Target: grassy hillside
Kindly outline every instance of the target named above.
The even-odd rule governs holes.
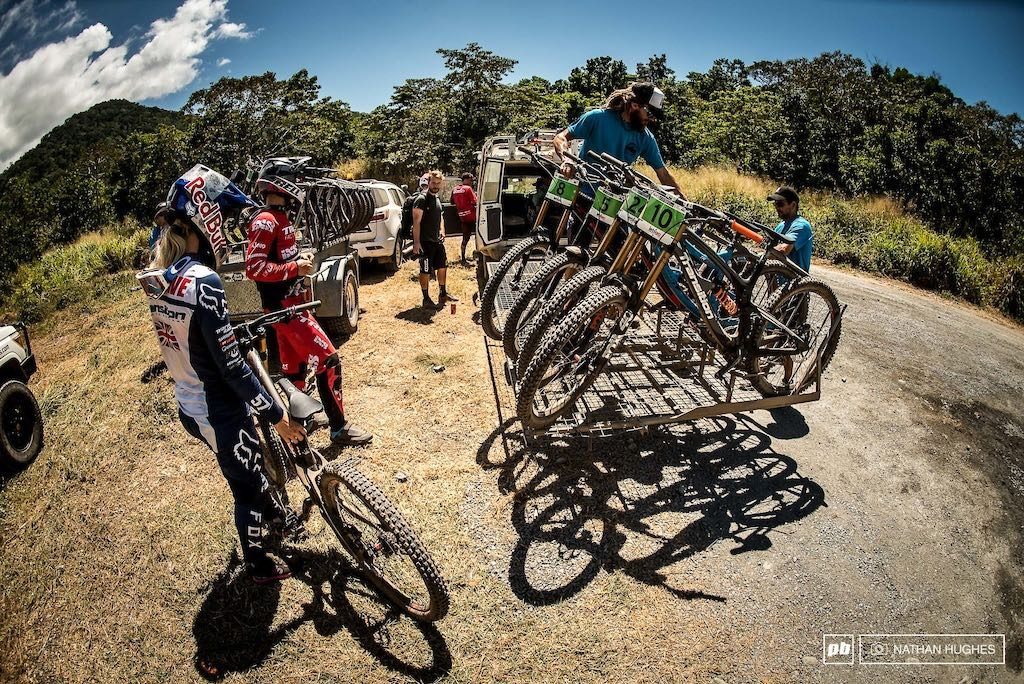
[[[155,107],[148,107],[125,100],[117,99],[100,103],[82,112],[75,114],[45,135],[37,145],[21,157],[0,175],[0,185],[18,176],[24,176],[34,181],[60,172],[72,165],[81,157],[102,143],[120,141],[135,132],[153,132],[161,125],[182,126],[186,117],[179,112]]]
[[[1024,320],[1024,254],[1004,259],[988,260],[974,239],[940,235],[883,196],[844,199],[829,193],[805,192],[801,194],[801,212],[813,225],[815,257],[905,281],[922,288],[948,293],[975,304],[993,307],[1018,320]],[[728,169],[705,167],[695,171],[673,168],[672,172],[684,190],[697,201],[715,207],[722,207],[771,225],[779,220],[766,197],[778,184],[770,180],[740,174]]]

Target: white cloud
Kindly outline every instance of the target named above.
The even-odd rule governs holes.
[[[171,18],[153,20],[140,50],[130,55],[127,44],[111,45],[113,37],[105,25],[97,23],[62,41],[48,44],[16,64],[6,76],[0,76],[0,169],[4,168],[37,143],[44,134],[73,114],[105,100],[116,98],[143,100],[163,96],[180,90],[196,78],[201,56],[211,40],[221,37],[244,37],[245,25],[226,22],[227,0],[185,0]],[[222,34],[223,26],[233,27]]]
[[[222,58],[217,61],[217,65],[218,67],[222,67],[227,65],[231,63],[231,60],[228,58]]]
[[[252,37],[254,33],[246,30],[246,25],[242,23],[225,22],[218,25],[215,36],[219,38],[230,38],[247,39]]]

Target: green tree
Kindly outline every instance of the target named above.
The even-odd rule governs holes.
[[[587,97],[604,98],[613,90],[624,87],[627,82],[627,72],[625,64],[621,61],[608,56],[603,56],[589,59],[583,67],[577,67],[572,69],[566,82],[568,89]]]
[[[304,69],[281,81],[273,72],[238,78],[222,78],[209,87],[192,93],[182,110],[194,117],[189,142],[189,147],[200,152],[201,159],[195,159],[229,175],[235,168],[243,168],[250,156],[256,158],[279,154],[305,154],[313,157],[315,163],[330,164],[353,153],[355,136],[352,127],[352,114],[347,104],[327,97],[319,98],[319,81]]]

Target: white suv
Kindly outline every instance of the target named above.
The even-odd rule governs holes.
[[[349,237],[351,247],[355,249],[361,259],[373,259],[384,263],[388,270],[394,272],[402,265],[403,257],[399,237],[402,205],[407,196],[406,192],[393,183],[371,179],[364,179],[354,181],[372,190],[374,198],[375,208],[371,221],[365,228],[352,232]]]

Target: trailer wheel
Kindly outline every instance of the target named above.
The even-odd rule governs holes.
[[[37,401],[29,388],[21,380],[9,379],[0,386],[0,470],[12,473],[25,468],[35,460],[43,446],[43,422]]]
[[[325,332],[334,340],[353,335],[358,329],[359,311],[358,280],[353,269],[347,269],[343,281],[342,316],[334,317],[318,317],[318,321]]]

